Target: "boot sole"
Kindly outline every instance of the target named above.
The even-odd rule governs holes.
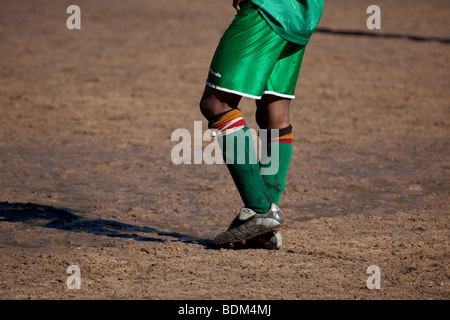
[[[281,222],[274,219],[268,218],[256,218],[234,228],[228,229],[227,231],[223,232],[216,236],[213,240],[213,244],[217,245],[221,245],[245,241],[252,239],[256,237],[270,232],[274,232],[280,229],[284,225],[284,221]],[[262,224],[260,219],[263,219]]]

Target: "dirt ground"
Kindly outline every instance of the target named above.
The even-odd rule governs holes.
[[[224,165],[172,164],[171,149],[179,142],[170,140],[172,132],[179,127],[193,132],[194,121],[202,121],[203,131],[208,127],[198,108],[214,48],[235,13],[230,0],[102,1],[72,1],[81,8],[81,30],[69,30],[66,26],[68,1],[3,0],[0,9],[0,299],[345,299],[449,299],[450,123],[449,27],[450,5],[447,0],[394,0],[326,0],[323,19],[307,48],[291,113],[294,136],[294,150],[287,183],[280,205],[289,223],[282,232],[284,243],[280,250],[244,249],[240,250],[211,248],[210,240],[227,226],[243,204]],[[381,8],[381,30],[368,30],[366,8],[373,3]],[[245,98],[240,106],[250,126],[256,129],[254,101]],[[81,277],[81,289],[68,289],[68,266],[78,265]],[[367,288],[368,266],[379,266],[381,289]]]

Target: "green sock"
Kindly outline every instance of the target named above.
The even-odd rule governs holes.
[[[217,138],[222,150],[224,160],[243,201],[245,207],[249,208],[258,213],[268,213],[272,202],[268,194],[260,169],[258,162],[251,132],[242,117],[242,115],[238,109],[234,109],[217,117],[210,122],[209,127],[220,132],[217,136]]]
[[[280,200],[281,195],[285,189],[286,185],[286,178],[288,169],[292,154],[293,147],[292,144],[292,126],[279,130],[279,137],[272,140],[267,139],[267,157],[271,157],[272,144],[278,143],[278,150],[279,154],[278,159],[278,171],[274,174],[264,175],[263,173],[262,177],[269,195],[273,202],[278,205]],[[264,171],[264,168],[274,164],[262,164],[266,161],[260,161],[260,166]]]

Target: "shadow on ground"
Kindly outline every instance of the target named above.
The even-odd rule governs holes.
[[[168,240],[157,236],[172,238],[172,241],[180,241],[186,243],[196,243],[207,247],[211,247],[211,240],[207,239],[200,239],[184,234],[173,232],[162,231],[151,227],[144,227],[111,220],[96,219],[92,220],[82,216],[68,209],[31,203],[16,203],[0,202],[0,221],[31,223],[46,228],[53,228],[66,231],[91,233],[96,235],[120,238],[131,238],[138,241],[165,242]]]
[[[374,32],[370,32],[351,30],[340,30],[327,28],[323,27],[318,27],[315,32],[329,34],[348,36],[370,37],[377,38],[402,39],[421,42],[438,42],[446,44],[450,44],[450,37],[445,38],[435,37],[428,37],[412,35],[405,34],[391,33]]]

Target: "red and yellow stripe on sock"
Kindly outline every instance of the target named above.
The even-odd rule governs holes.
[[[240,110],[238,109],[232,109],[232,110],[222,113],[213,118],[209,123],[209,128],[213,130],[221,132],[222,134],[226,134],[228,129],[229,130],[235,131],[246,126],[247,125]]]
[[[292,129],[292,125],[289,125],[288,127],[281,129],[279,129],[279,136],[274,138],[270,138],[270,142],[288,143],[292,143],[293,136]]]
[[[293,135],[292,133],[289,133],[274,139],[271,139],[271,142],[288,143],[292,143]]]

